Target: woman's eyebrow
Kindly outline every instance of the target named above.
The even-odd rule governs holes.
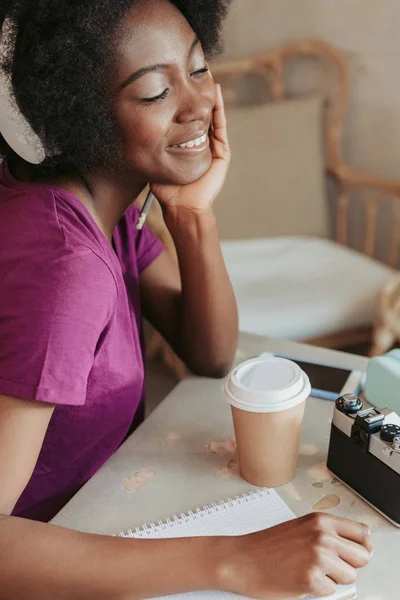
[[[168,68],[170,64],[166,63],[158,63],[153,65],[147,66],[140,69],[131,74],[125,81],[118,86],[118,89],[121,90],[140,78],[141,77],[148,73]],[[199,43],[199,39],[196,37],[192,43],[189,49],[188,54],[189,58]]]

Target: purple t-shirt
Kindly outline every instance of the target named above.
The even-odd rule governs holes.
[[[139,209],[130,207],[119,223],[113,238],[115,250],[102,233],[89,213],[73,194],[55,187],[16,181],[5,162],[0,167],[0,394],[56,404],[34,472],[12,514],[43,521],[53,517],[61,508],[116,450],[126,435],[143,396],[144,373],[139,286],[139,274],[162,252],[162,245],[146,227],[139,234],[135,227]]]

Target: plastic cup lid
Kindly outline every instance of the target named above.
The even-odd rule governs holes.
[[[311,387],[308,377],[297,364],[290,360],[278,357],[261,357],[246,361],[233,369],[225,381],[225,397],[228,403],[235,407],[246,411],[263,413],[276,412],[295,407],[306,399],[310,395]]]

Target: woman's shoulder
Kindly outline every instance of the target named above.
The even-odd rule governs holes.
[[[44,186],[17,181],[12,179],[4,164],[0,168],[0,241],[3,251],[9,246],[29,247],[33,250],[37,243],[38,249],[45,244],[49,238],[53,238],[54,243],[61,242],[60,228],[57,219],[53,194],[50,189]]]
[[[54,255],[69,254],[76,252],[81,253],[83,249],[90,250],[107,262],[109,258],[106,241],[93,219],[83,205],[71,191],[52,185],[48,182],[30,182],[18,180],[12,175],[6,164],[2,164],[0,168],[0,245],[4,251],[12,247],[38,254],[49,253]]]

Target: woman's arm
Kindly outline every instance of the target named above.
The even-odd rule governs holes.
[[[230,160],[230,150],[227,136],[225,116],[221,88],[216,85],[216,99],[209,136],[212,161],[209,170],[199,179],[187,185],[170,185],[152,184],[151,189],[161,204],[166,225],[173,239],[177,251],[179,271],[165,253],[142,274],[144,310],[149,315],[149,319],[160,331],[192,370],[200,374],[212,376],[222,376],[231,367],[236,348],[238,332],[238,317],[235,299],[222,256],[213,205],[223,185]]]
[[[0,522],[0,600],[86,600],[134,600],[206,588],[211,589],[216,587],[217,579],[212,577],[218,563],[212,563],[213,550],[209,538],[193,538],[170,540],[143,540],[127,539],[82,533],[28,520],[11,517],[1,517]]]
[[[361,524],[349,522],[326,515],[315,515],[289,522],[262,532],[241,537],[199,538],[147,540],[128,539],[83,533],[9,516],[33,470],[54,406],[0,395],[0,600],[133,600],[206,589],[221,589],[257,598],[289,598],[308,593],[326,593],[334,590],[335,584],[351,582],[354,578],[354,569],[368,562],[371,547],[367,531]]]
[[[0,600],[15,600],[102,600],[146,598],[175,592],[214,587],[216,583],[214,575],[218,561],[213,561],[213,549],[209,538],[177,540],[136,540],[86,534],[24,519],[9,516],[29,480],[37,459],[55,405],[24,400],[0,395]]]
[[[202,375],[213,376],[223,376],[232,364],[236,350],[238,330],[238,319],[235,299],[222,256],[215,217],[212,210],[198,214],[184,208],[172,207],[164,211],[164,218],[174,240],[180,269],[165,251],[141,275],[142,302],[144,315],[157,328],[192,371]]]

